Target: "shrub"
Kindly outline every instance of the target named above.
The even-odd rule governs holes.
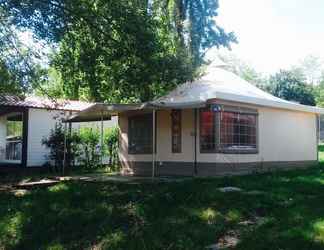
[[[118,164],[118,138],[119,132],[117,127],[106,129],[104,135],[104,142],[103,149],[100,148],[100,133],[99,129],[89,128],[82,128],[79,130],[75,130],[70,134],[66,135],[67,150],[66,159],[67,166],[72,166],[79,165],[82,167],[89,169],[94,169],[101,166],[101,157],[108,156],[110,169],[116,171]],[[49,136],[42,139],[42,144],[48,148],[50,152],[48,158],[48,159],[54,166],[56,172],[63,167],[64,155],[64,128],[62,123],[56,123],[55,128],[51,130]]]
[[[64,131],[63,127],[61,123],[56,123],[54,129],[51,129],[49,136],[46,138],[45,136],[42,140],[42,145],[45,145],[50,151],[48,157],[50,161],[53,161],[54,165],[56,171],[63,166],[64,152]]]
[[[107,147],[107,153],[109,157],[109,166],[111,169],[116,171],[117,170],[116,166],[118,165],[118,151],[119,131],[117,127],[113,127],[115,128],[110,128],[105,131],[105,144]]]
[[[81,152],[81,153],[78,158],[81,165],[87,168],[95,168],[99,167],[100,163],[101,155],[101,150],[99,145],[100,141],[100,134],[98,130],[99,129],[87,128],[82,128],[81,127],[79,137],[80,135],[80,141],[79,148]]]

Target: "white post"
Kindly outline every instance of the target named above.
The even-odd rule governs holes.
[[[63,157],[63,166],[62,173],[63,171],[63,176],[65,175],[66,159],[67,142],[67,135],[66,137],[67,129],[67,124],[65,121],[64,126],[64,150],[63,154],[64,152]]]
[[[155,153],[156,155],[155,150],[156,139],[155,141],[156,135],[156,113],[155,109],[153,109],[152,114],[153,121],[152,123],[153,127],[153,131],[152,136],[153,136],[152,141],[152,180],[155,176]]]
[[[319,162],[319,148],[321,136],[321,115],[318,114],[317,117],[317,136],[316,140],[317,156],[317,162]]]
[[[101,165],[103,165],[103,157],[104,153],[103,144],[104,146],[103,139],[104,141],[103,135],[104,131],[103,120],[103,111],[101,111],[101,133],[100,142],[101,158]]]

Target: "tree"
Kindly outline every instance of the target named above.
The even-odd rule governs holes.
[[[215,18],[218,14],[219,2],[218,0],[153,0],[153,10],[160,19],[164,21],[169,32],[175,44],[180,44],[180,48],[185,48],[190,55],[193,66],[196,67],[202,64],[204,55],[208,49],[215,46],[218,48],[222,46],[229,48],[232,42],[238,42],[233,32],[228,33],[216,23]]]
[[[58,45],[59,51],[54,58],[52,65],[61,75],[64,85],[64,95],[77,100],[82,95],[86,95],[90,99],[98,101],[123,102],[146,101],[163,94],[176,85],[193,78],[197,67],[202,63],[202,57],[207,48],[214,46],[229,46],[231,42],[235,41],[234,33],[227,33],[215,23],[214,18],[217,14],[218,0],[155,1],[139,0],[96,0],[92,1],[84,0],[65,1],[61,0],[1,0],[0,5],[6,12],[15,26],[32,30],[37,37]]]
[[[17,82],[9,71],[5,63],[1,61],[0,62],[0,94],[21,94],[21,87],[18,82]]]
[[[19,37],[20,33],[21,35],[23,30],[19,30],[14,24],[8,10],[6,8],[6,2],[0,0],[0,93],[7,94],[15,94],[22,95],[32,91],[32,86],[36,84],[43,76],[43,70],[37,58],[36,54],[34,54],[33,48],[30,48],[23,43]]]
[[[247,81],[263,89],[264,89],[266,84],[267,84],[267,79],[260,73],[256,70],[248,63],[244,61],[234,54],[232,53],[219,53],[218,55],[221,60],[225,62],[228,66],[227,69]]]
[[[309,55],[303,59],[300,64],[297,68],[300,68],[301,72],[302,71],[306,78],[307,82],[308,83],[312,85],[316,85],[320,83],[322,74],[323,72],[323,62],[321,58],[317,56],[313,55]]]
[[[278,97],[287,100],[297,102],[303,104],[312,106],[316,105],[312,87],[306,84],[305,79],[301,77],[301,75],[296,73],[296,71],[281,70],[274,75],[270,76],[269,84],[268,88],[269,92]]]

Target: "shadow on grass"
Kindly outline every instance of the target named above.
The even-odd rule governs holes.
[[[6,249],[87,249],[95,246],[99,249],[203,249],[207,246],[214,243],[229,230],[239,230],[241,241],[236,249],[324,249],[324,173],[320,167],[314,169],[239,177],[189,180],[178,183],[152,183],[134,184],[112,183],[90,183],[70,182],[46,189],[34,190],[29,194],[19,198],[9,194],[0,194],[0,244]],[[237,186],[246,190],[257,190],[265,192],[257,195],[250,195],[243,192],[221,193],[217,188],[223,186]],[[240,226],[239,222],[256,216],[263,217],[264,223],[252,227]]]

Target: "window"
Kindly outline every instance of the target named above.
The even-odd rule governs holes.
[[[200,110],[200,151],[203,153],[213,152],[236,153],[255,153],[257,150],[257,111],[249,109],[237,107],[219,105],[219,109],[205,108]]]
[[[200,114],[200,149],[203,153],[204,152],[212,151],[216,149],[215,127],[215,113],[208,108],[204,109],[201,109]]]
[[[13,161],[21,161],[22,157],[22,145],[23,123],[23,117],[22,113],[14,113],[7,116],[7,121],[6,128],[7,132],[6,139],[6,157],[5,155],[6,160]]]
[[[171,120],[172,146],[172,153],[181,153],[181,114],[181,110],[172,110],[171,115]]]
[[[130,154],[151,154],[152,152],[152,137],[153,133],[152,124],[152,114],[143,114],[145,115],[141,115],[129,117],[129,142],[128,149]]]
[[[220,121],[220,145],[221,149],[256,149],[256,115],[252,114],[244,114],[229,112],[221,112],[220,115],[221,116]]]

